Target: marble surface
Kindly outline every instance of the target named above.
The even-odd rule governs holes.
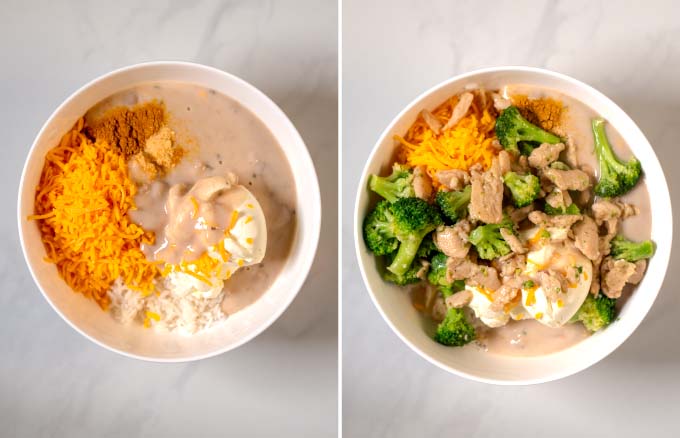
[[[3,1],[0,19],[0,127],[4,135],[0,174],[0,204],[7,210],[0,220],[0,437],[66,436],[71,437],[157,436],[166,437],[247,436],[337,436],[337,160],[337,2],[311,0],[288,2],[268,1],[243,1],[161,2]],[[230,353],[194,364],[153,364],[125,358],[98,347],[67,326],[41,296],[24,263],[18,241],[15,207],[20,172],[31,142],[48,116],[69,94],[88,81],[115,68],[142,61],[161,59],[197,61],[234,73],[257,86],[281,106],[300,130],[316,163],[323,199],[323,229],[319,250],[311,275],[293,304],[275,324],[250,343]]]
[[[468,381],[433,367],[402,343],[383,321],[366,292],[355,261],[352,218],[356,184],[368,154],[384,128],[401,109],[424,90],[456,74],[477,68],[510,64],[543,67],[565,73],[597,87],[620,105],[642,127],[664,167],[676,207],[680,190],[680,173],[670,167],[679,160],[677,128],[680,117],[680,30],[676,18],[680,13],[677,1],[516,1],[512,2],[349,0],[343,1],[343,212],[342,216],[343,342],[343,426],[346,437],[402,437],[425,436],[488,437],[575,437],[676,436],[680,422],[680,344],[677,337],[680,306],[680,248],[675,248],[662,292],[645,321],[625,344],[597,365],[577,375],[558,382],[528,387],[496,387]],[[680,215],[676,214],[675,228],[680,224]]]

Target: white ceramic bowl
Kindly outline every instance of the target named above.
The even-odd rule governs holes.
[[[18,210],[19,232],[23,251],[31,273],[44,296],[58,314],[77,331],[97,344],[119,353],[141,359],[169,362],[195,360],[212,356],[231,350],[249,341],[273,323],[291,303],[301,287],[311,267],[317,248],[321,219],[319,186],[313,163],[304,142],[291,122],[277,105],[255,87],[234,76],[207,66],[181,62],[153,62],[135,65],[114,71],[96,79],[78,90],[56,109],[40,131],[31,148],[23,172],[19,191]],[[297,191],[297,224],[296,235],[288,260],[273,285],[259,300],[228,318],[225,323],[205,332],[190,337],[147,330],[137,326],[122,326],[106,313],[100,311],[95,303],[72,291],[59,276],[55,266],[44,262],[45,252],[36,222],[27,222],[26,217],[34,212],[34,191],[40,177],[45,155],[87,110],[101,100],[115,93],[144,82],[163,80],[181,81],[213,89],[238,101],[260,118],[271,131],[287,156],[295,178]]]
[[[594,364],[608,355],[626,340],[641,322],[651,307],[661,287],[670,258],[672,229],[672,217],[669,191],[660,165],[650,144],[635,123],[614,103],[600,92],[583,83],[564,75],[536,68],[516,67],[500,67],[475,71],[455,77],[426,91],[409,104],[387,127],[374,147],[362,174],[355,206],[355,245],[360,267],[365,283],[374,303],[387,323],[403,341],[424,358],[443,369],[458,375],[482,382],[501,384],[527,384],[545,382],[571,375]],[[451,95],[462,92],[467,85],[475,84],[491,90],[512,83],[550,87],[579,100],[595,110],[617,129],[642,163],[652,206],[652,239],[657,243],[657,250],[640,285],[621,311],[619,320],[603,331],[570,348],[553,354],[532,358],[511,357],[489,354],[473,347],[455,348],[441,346],[428,337],[423,328],[423,318],[412,306],[407,295],[400,288],[382,281],[373,256],[365,247],[361,231],[363,219],[370,205],[367,183],[368,175],[387,171],[395,146],[392,135],[405,133],[423,108],[432,109]]]

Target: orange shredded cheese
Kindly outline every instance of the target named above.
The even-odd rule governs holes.
[[[59,274],[72,289],[96,301],[102,309],[106,309],[110,301],[107,292],[114,281],[120,276],[129,288],[148,294],[153,291],[153,281],[158,273],[157,264],[147,260],[139,247],[143,243],[153,243],[155,236],[128,220],[127,212],[134,208],[135,185],[128,176],[125,158],[104,142],[92,143],[82,132],[84,123],[81,118],[73,129],[63,136],[59,144],[47,153],[39,185],[36,189],[35,213],[27,219],[37,221],[47,253],[47,261],[56,264]]]
[[[399,152],[399,161],[412,166],[424,166],[435,185],[439,185],[436,175],[439,170],[458,169],[467,170],[475,164],[481,164],[485,170],[490,167],[499,150],[493,146],[495,121],[494,112],[489,98],[484,108],[476,96],[467,115],[460,120],[454,127],[438,134],[432,131],[420,115],[403,138],[399,136],[394,137],[401,145]],[[448,120],[458,100],[456,95],[434,110],[432,114],[445,124]]]

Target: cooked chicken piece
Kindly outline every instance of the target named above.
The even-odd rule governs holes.
[[[469,173],[463,170],[455,169],[450,170],[441,170],[436,173],[436,177],[440,184],[451,190],[457,191],[461,190],[470,183],[470,177]]]
[[[480,286],[493,291],[499,288],[501,284],[497,272],[495,268],[482,265],[478,265],[469,260],[468,258],[462,259],[449,258],[447,264],[447,280],[450,281],[465,279],[468,284]]]
[[[458,258],[463,258],[467,256],[470,246],[468,239],[469,234],[471,230],[471,225],[469,221],[465,220],[461,220],[453,226],[442,226],[437,229],[433,236],[433,240],[435,244],[443,253],[449,257]]]
[[[425,122],[432,131],[436,134],[440,133],[443,126],[443,123],[434,115],[427,109],[423,109],[420,114]]]
[[[530,169],[529,170],[529,165],[527,157],[525,155],[521,155],[513,164],[513,171],[520,173],[528,173]]]
[[[541,173],[552,182],[561,190],[576,190],[580,191],[585,190],[591,185],[590,177],[584,172],[578,169],[566,170],[562,170],[547,168]]]
[[[581,221],[575,224],[572,229],[575,237],[575,245],[589,260],[597,260],[600,256],[598,228],[594,220],[588,216],[583,216]]]
[[[571,205],[573,201],[568,191],[564,191],[559,189],[555,189],[549,193],[545,199],[546,203],[554,208],[559,209],[563,209]]]
[[[416,277],[422,280],[426,281],[427,279],[427,274],[429,270],[430,266],[430,263],[426,260],[422,259],[424,260],[421,260],[421,267],[416,274]]]
[[[503,146],[502,145],[497,138],[494,138],[491,142],[490,146],[491,145],[494,148],[499,151],[504,150]]]
[[[611,257],[606,257],[603,261],[601,267],[601,287],[606,296],[610,298],[619,298],[625,285],[635,274],[637,269],[635,264],[624,260],[615,260]]]
[[[497,93],[492,94],[494,106],[497,111],[500,112],[505,109],[512,105],[512,102],[508,99],[504,98],[504,97]]]
[[[498,160],[494,159],[492,165],[488,171],[482,173],[479,166],[473,166],[471,169],[471,180],[472,184],[469,210],[471,218],[475,220],[479,220],[486,223],[498,223],[502,221],[503,182],[500,173]]]
[[[561,228],[570,228],[575,223],[582,219],[583,215],[562,215],[550,216],[540,211],[536,210],[529,213],[528,217],[529,221],[539,226]]]
[[[511,206],[506,209],[509,217],[513,223],[517,224],[524,220],[528,217],[529,213],[533,211],[535,207],[533,203],[532,204],[519,208],[511,207]]]
[[[580,273],[577,267],[572,265],[569,265],[566,270],[565,274],[565,278],[568,283],[568,284],[572,285],[577,284],[580,278]]]
[[[433,189],[431,179],[427,173],[424,166],[415,166],[413,174],[414,175],[412,183],[416,197],[427,201],[431,198]]]
[[[464,92],[460,97],[458,102],[452,111],[452,115],[448,121],[441,130],[445,131],[453,127],[467,114],[472,103],[473,99],[473,94],[469,92]]]
[[[499,311],[504,310],[505,306],[510,303],[517,298],[520,292],[521,285],[516,288],[514,284],[504,283],[497,289],[493,295],[493,301],[490,307],[492,310]]]
[[[516,278],[526,267],[526,256],[524,255],[511,253],[507,255],[497,259],[492,262],[495,268],[499,271],[504,283],[511,279]]]
[[[576,192],[574,200],[577,204],[578,205],[582,206],[586,206],[590,203],[592,196],[591,191],[587,190],[583,190],[585,191]]]
[[[472,299],[473,295],[471,291],[467,290],[463,290],[453,294],[444,300],[448,308],[461,308],[469,304]]]
[[[432,307],[431,311],[431,315],[434,321],[442,321],[445,317],[447,313],[448,309],[444,300],[443,297],[438,296],[435,300]]]
[[[577,152],[577,148],[573,140],[570,136],[567,136],[565,153],[564,155],[566,164],[573,168],[577,168],[578,166]]]
[[[513,252],[517,254],[523,254],[527,252],[527,250],[517,236],[507,229],[501,227],[500,232],[503,238],[508,244]]]
[[[547,298],[553,301],[558,298],[559,294],[566,293],[568,286],[566,280],[562,274],[550,269],[549,270],[539,271],[535,277],[542,288]]]
[[[643,259],[635,262],[636,269],[634,275],[628,279],[628,283],[638,285],[643,278],[647,265],[647,261]]]
[[[599,239],[599,246],[600,252],[603,257],[609,255],[611,249],[610,244],[612,239],[617,235],[618,229],[618,224],[619,220],[616,218],[611,218],[604,221],[604,223],[606,230],[605,234],[601,235]]]
[[[498,155],[500,174],[502,176],[511,171],[512,171],[512,158],[510,154],[506,150],[502,150]]]
[[[601,199],[592,205],[592,211],[596,222],[600,225],[605,221],[611,219],[619,219],[617,218],[625,219],[631,216],[637,215],[639,213],[639,209],[633,205],[624,203],[617,200]]]
[[[529,155],[528,160],[529,165],[537,169],[542,169],[548,166],[559,158],[560,153],[565,149],[565,145],[562,143],[553,144],[543,143],[539,147],[534,149]]]
[[[596,296],[600,293],[600,269],[602,261],[602,256],[598,259],[593,261],[592,273],[592,277],[590,289],[590,293]]]

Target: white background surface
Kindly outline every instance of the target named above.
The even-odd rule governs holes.
[[[0,223],[0,436],[169,436],[335,436],[337,428],[337,106],[337,4],[333,1],[310,1],[166,2],[3,1],[0,21],[0,127],[3,137],[0,155],[0,203],[4,210]],[[273,326],[246,346],[212,359],[190,364],[154,364],[124,358],[94,345],[65,324],[42,298],[23,261],[16,232],[16,196],[21,168],[33,138],[52,111],[73,91],[96,76],[131,63],[163,59],[194,61],[211,65],[240,76],[265,92],[288,114],[309,146],[320,179],[323,204],[323,223],[319,250],[311,275],[293,304]]]
[[[577,375],[558,382],[528,387],[498,387],[467,381],[432,366],[402,343],[383,321],[366,292],[355,261],[352,218],[357,181],[369,153],[379,135],[397,113],[423,91],[450,77],[473,69],[501,65],[528,65],[556,70],[584,81],[608,95],[636,121],[652,144],[664,168],[674,202],[680,189],[680,173],[670,167],[679,158],[678,125],[680,116],[680,6],[677,2],[527,1],[522,2],[345,0],[343,10],[343,220],[342,224],[343,298],[343,426],[346,437],[403,437],[426,436],[475,437],[602,437],[677,436],[680,432],[680,341],[678,333],[680,254],[676,247],[660,297],[643,323],[622,347],[597,365]],[[676,228],[680,222],[680,213],[676,213]]]

